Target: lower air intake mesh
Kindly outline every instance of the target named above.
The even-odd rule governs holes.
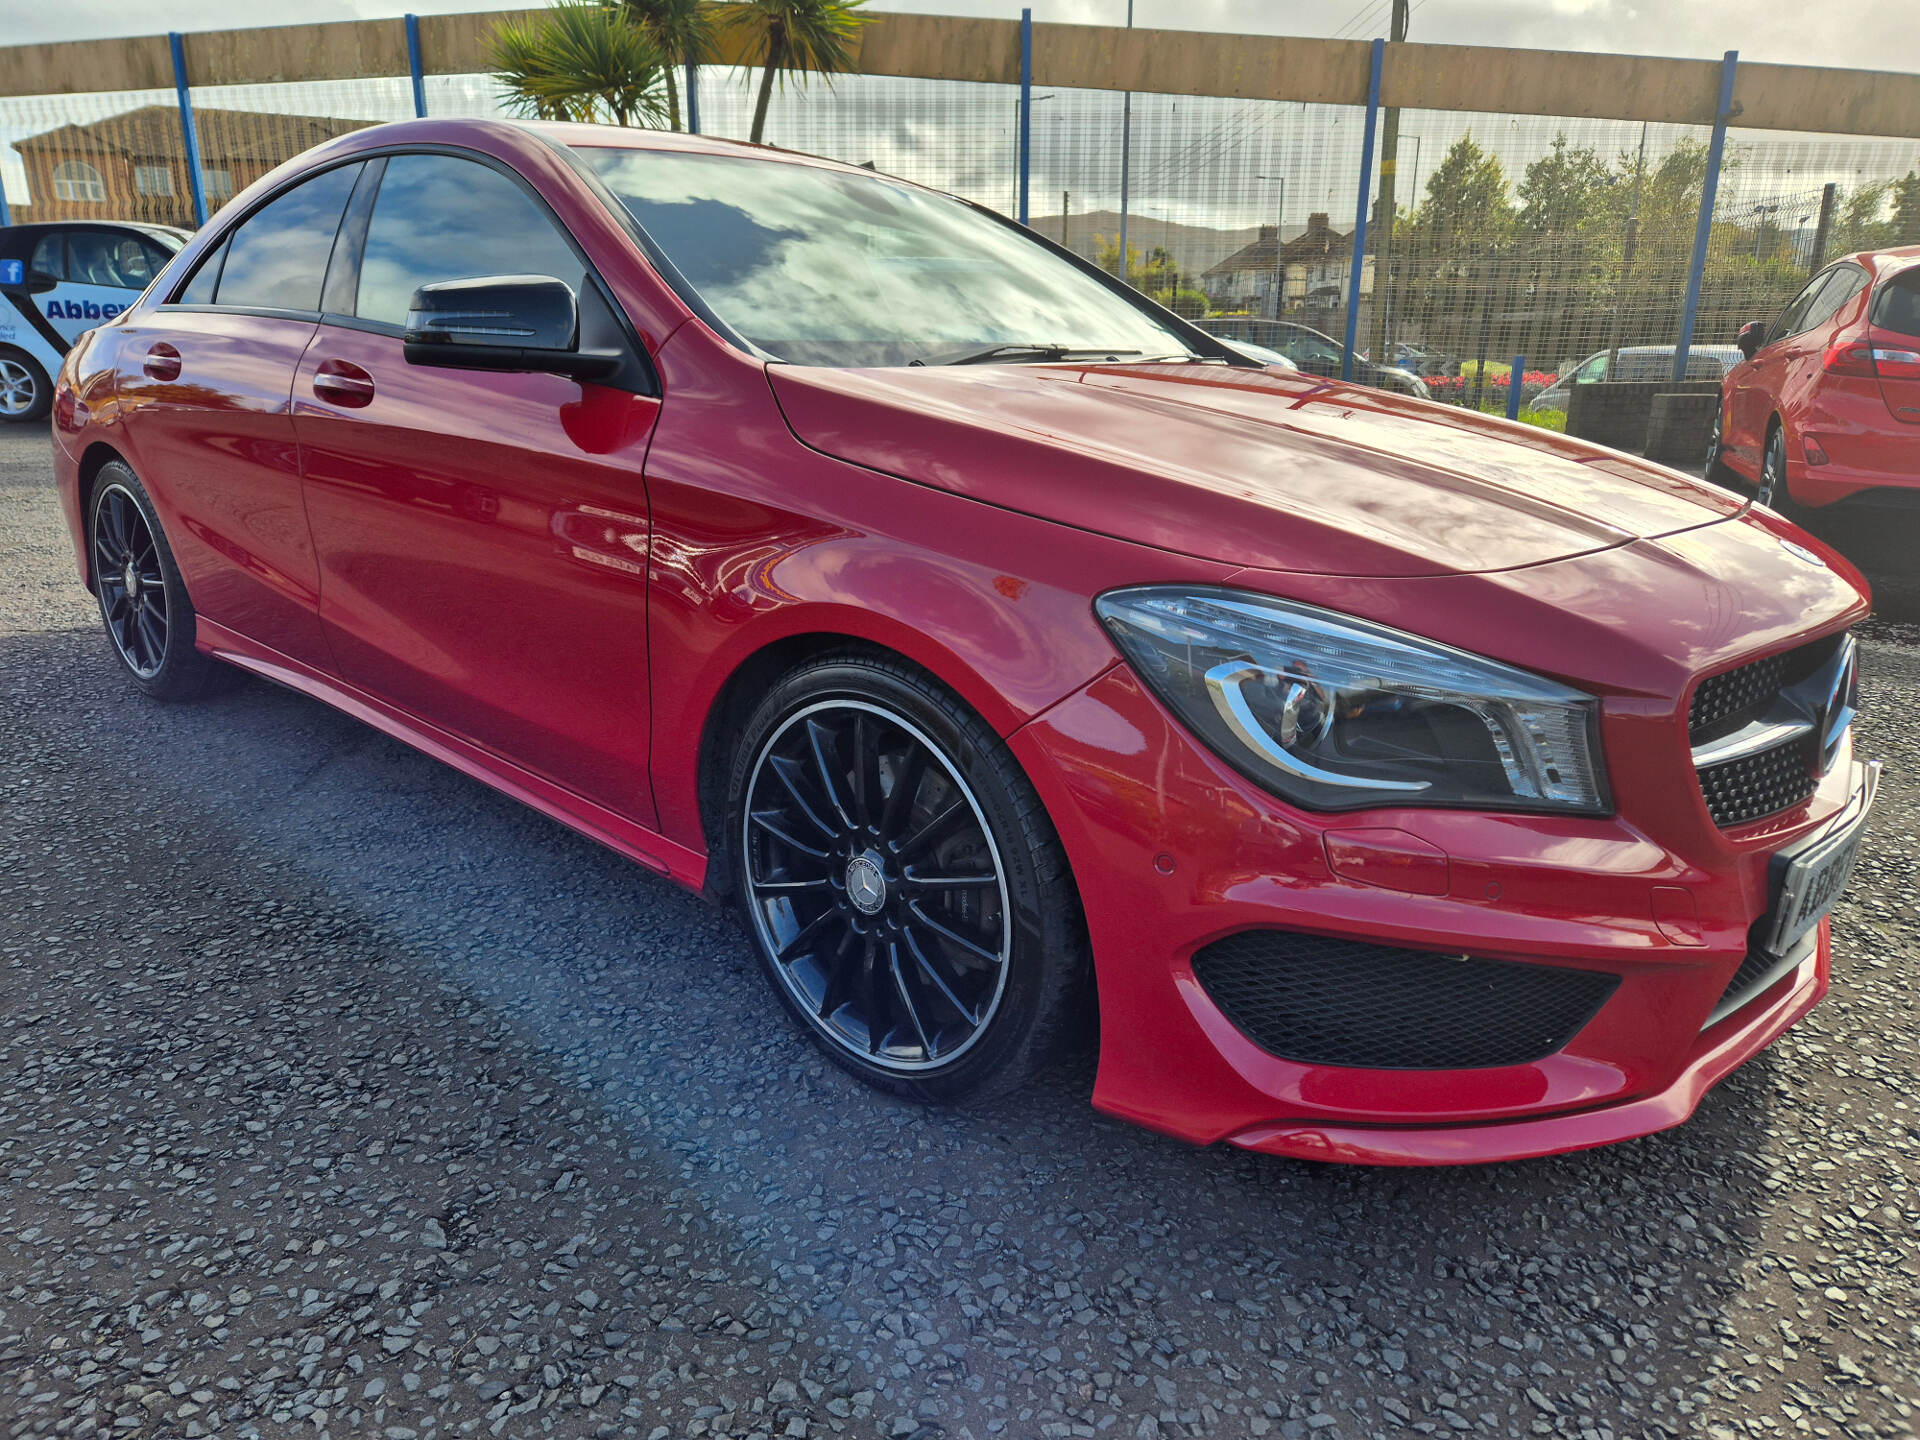
[[[1595,1013],[1619,982],[1613,975],[1545,966],[1470,959],[1280,931],[1245,931],[1209,945],[1194,955],[1194,972],[1208,995],[1233,1024],[1263,1049],[1281,1058],[1305,1063],[1383,1069],[1481,1068],[1526,1063],[1559,1051]]]

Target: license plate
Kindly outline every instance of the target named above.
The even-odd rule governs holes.
[[[1867,820],[1877,791],[1880,765],[1875,762],[1857,766],[1854,788],[1845,811],[1821,831],[1777,855],[1774,864],[1780,876],[1772,931],[1765,947],[1772,954],[1785,955],[1827,915],[1851,877],[1865,833]]]

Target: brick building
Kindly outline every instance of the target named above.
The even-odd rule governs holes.
[[[117,219],[195,227],[179,111],[175,107],[155,104],[89,123],[63,126],[13,143],[26,170],[29,202],[15,208],[15,220]],[[209,212],[216,211],[234,194],[277,165],[323,141],[372,123],[314,116],[197,108],[195,114]]]

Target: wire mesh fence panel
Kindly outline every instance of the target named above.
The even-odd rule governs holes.
[[[1717,197],[1695,333],[1703,341],[1731,342],[1745,321],[1772,321],[1822,265],[1848,254],[1891,246],[1920,244],[1920,142],[1730,130]]]
[[[372,77],[347,80],[254,85],[194,87],[191,92],[209,217],[251,183],[289,159],[329,139],[374,124],[413,116],[411,87],[406,77]]]
[[[1570,384],[1607,378],[1656,378],[1671,373],[1705,173],[1709,133],[1705,128],[1490,114],[1406,111],[1399,116],[1393,224],[1376,224],[1376,263],[1386,274],[1370,326],[1371,343],[1386,359],[1423,373],[1433,397],[1499,413],[1508,410],[1513,356],[1525,356],[1521,390],[1523,417],[1557,428],[1564,421]]]
[[[178,107],[172,90],[0,98],[0,178],[12,223],[99,219],[191,227],[195,224]]]

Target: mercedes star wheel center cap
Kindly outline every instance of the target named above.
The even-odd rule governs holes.
[[[846,873],[846,887],[848,895],[855,907],[862,913],[868,915],[876,914],[883,908],[886,898],[886,884],[880,864],[868,855],[864,854],[853,859],[848,865]]]
[[[137,597],[139,590],[139,578],[133,564],[129,560],[124,571],[123,578],[125,586],[129,593],[130,598]]]

